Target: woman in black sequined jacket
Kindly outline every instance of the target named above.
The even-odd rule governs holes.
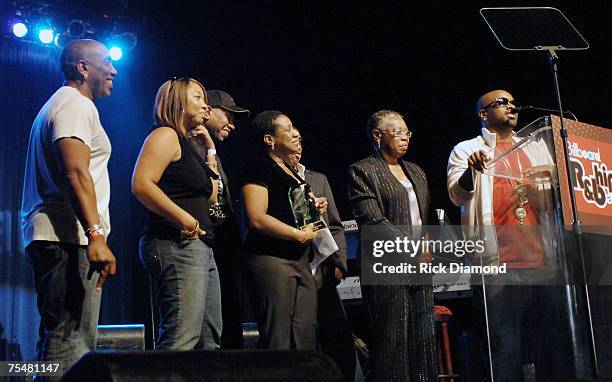
[[[418,165],[400,159],[407,151],[411,134],[402,116],[395,111],[381,110],[370,117],[367,131],[374,148],[372,155],[351,165],[349,169],[349,201],[363,237],[365,231],[382,235],[385,240],[393,240],[397,237],[420,235],[421,227],[427,224],[430,198],[425,173]],[[410,279],[398,285],[398,275],[373,275],[371,269],[362,268],[362,293],[370,315],[372,329],[371,358],[372,369],[368,381],[438,381],[435,358],[433,289],[431,285]],[[414,264],[428,261],[428,254],[421,254],[413,259]],[[364,283],[366,271],[378,278]]]

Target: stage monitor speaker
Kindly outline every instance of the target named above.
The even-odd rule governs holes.
[[[299,350],[283,351],[261,350],[224,350],[222,351],[199,351],[99,352],[90,352],[75,364],[64,376],[61,381],[66,382],[86,381],[91,382],[171,382],[194,381],[219,382],[280,382],[284,381],[325,382],[343,382],[342,374],[332,360],[321,352]]]
[[[145,350],[145,328],[143,324],[129,325],[124,324],[122,325],[98,325],[97,345],[96,350]]]

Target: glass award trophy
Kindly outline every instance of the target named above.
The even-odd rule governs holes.
[[[288,197],[295,221],[297,227],[302,230],[311,225],[314,232],[327,227],[323,220],[321,215],[315,205],[314,195],[311,190],[310,186],[306,183],[303,183],[298,186],[293,187],[289,190]]]
[[[288,195],[297,228],[303,230],[311,226],[313,232],[318,232],[312,242],[314,253],[314,257],[310,264],[311,271],[314,277],[317,268],[327,257],[336,252],[339,248],[315,204],[315,197],[311,190],[310,186],[304,182],[297,186],[290,189]]]

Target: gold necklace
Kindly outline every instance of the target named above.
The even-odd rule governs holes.
[[[529,201],[527,195],[527,187],[520,181],[515,181],[516,185],[511,178],[507,178],[509,182],[513,188],[513,191],[516,195],[516,206],[514,211],[514,215],[518,222],[517,225],[520,232],[524,228],[527,215],[527,211],[525,207]],[[522,173],[522,168],[519,156],[517,152],[517,162],[519,170],[519,174]],[[512,173],[512,169],[509,163],[507,158],[504,158],[504,164]]]

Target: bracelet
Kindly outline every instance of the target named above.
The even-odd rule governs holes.
[[[98,231],[91,231],[87,236],[87,238],[91,240],[92,239],[100,236],[104,237],[104,235]]]
[[[216,149],[214,148],[210,148],[212,149],[207,149],[206,152],[206,156],[212,156],[216,155]]]
[[[84,233],[86,237],[96,236],[96,234],[99,235],[103,236],[104,234],[104,227],[100,224],[98,223],[86,229]]]
[[[299,241],[302,244],[306,243],[306,242],[308,239],[308,233],[305,231],[301,231],[304,232],[305,235],[303,239]]]
[[[188,231],[183,229],[181,229],[181,232],[188,235],[194,235],[197,231],[199,228],[199,222],[200,221],[196,220],[196,223],[193,229]]]
[[[187,231],[191,234],[193,234],[197,233],[197,232],[199,228],[199,222],[200,221],[196,220],[196,223],[194,228],[190,231]]]

